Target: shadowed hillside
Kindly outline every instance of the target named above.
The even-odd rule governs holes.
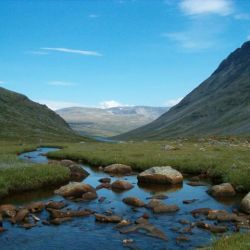
[[[54,140],[61,141],[66,140],[79,139],[79,137],[74,133],[63,119],[58,115],[49,109],[45,105],[41,105],[30,100],[26,96],[7,90],[3,88],[0,88],[0,139],[3,140],[37,141],[49,141]]]
[[[250,135],[250,42],[246,42],[232,53],[224,60],[210,77],[188,95],[179,103],[158,119],[150,124],[117,137],[119,139],[160,139],[172,137],[185,136],[216,135]]]

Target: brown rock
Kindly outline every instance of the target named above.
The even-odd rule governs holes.
[[[63,201],[58,202],[54,201],[50,201],[46,204],[46,208],[50,208],[59,210],[60,209],[64,208],[66,205]]]
[[[161,239],[165,241],[167,240],[167,237],[165,233],[153,225],[151,224],[146,220],[142,218],[141,218],[135,222],[138,223],[124,228],[123,228],[119,230],[121,232],[119,233],[125,234],[135,232],[140,230],[144,230],[146,231],[148,235]]]
[[[208,193],[215,197],[230,197],[235,196],[236,193],[233,187],[230,183],[224,183],[222,184],[213,186],[208,192],[210,192]]]
[[[130,183],[126,181],[120,180],[115,180],[117,181],[113,182],[111,186],[112,190],[129,190],[133,188],[133,185]]]
[[[16,215],[17,209],[14,205],[8,204],[4,204],[6,205],[1,205],[0,208],[0,215],[1,213],[3,217],[7,217],[14,218]]]
[[[42,202],[34,202],[26,206],[26,207],[29,211],[33,213],[40,212],[45,208],[45,204]]]
[[[72,210],[62,211],[48,208],[47,210],[50,214],[52,218],[62,218],[75,217],[79,217],[88,216],[92,214],[92,212],[88,210]]]
[[[111,178],[105,177],[98,180],[98,181],[102,183],[111,183]]]
[[[126,174],[131,174],[132,172],[132,168],[129,166],[121,164],[113,164],[108,166],[107,165],[104,169],[104,172],[112,174],[119,174],[117,175],[121,174],[123,175]]]
[[[13,220],[14,223],[22,223],[26,217],[27,215],[28,217],[29,211],[27,208],[21,208],[17,213],[14,219]]]
[[[176,205],[171,205],[163,204],[158,206],[157,206],[153,208],[153,212],[156,213],[166,213],[177,212],[179,209],[180,208]]]
[[[241,202],[241,206],[240,207],[242,211],[248,214],[250,214],[250,191],[243,199]]]
[[[183,179],[183,177],[181,173],[169,166],[164,166],[162,167],[153,167],[144,171],[137,176],[139,182],[151,183],[158,184],[175,184],[182,183]]]
[[[210,232],[215,233],[223,233],[227,231],[227,227],[223,226],[217,226],[209,224],[202,222],[196,222],[196,226],[199,228],[210,231]]]
[[[83,201],[88,201],[93,200],[97,198],[97,193],[95,192],[87,192],[83,194],[82,197]]]
[[[207,218],[210,220],[227,221],[237,221],[238,217],[236,214],[232,213],[228,213],[227,211],[223,210],[212,210],[208,212]]]
[[[183,200],[183,204],[190,204],[195,202],[199,200],[197,199],[193,199],[191,200]]]
[[[127,204],[133,206],[137,207],[141,207],[145,206],[145,203],[139,199],[135,197],[127,197],[122,200],[122,201]]]
[[[57,190],[55,190],[55,194],[60,195],[66,197],[72,197],[77,198],[82,197],[83,194],[89,192],[96,192],[94,188],[91,186],[87,184],[79,182],[72,182],[68,184],[64,186],[63,186]]]
[[[66,217],[62,218],[56,218],[51,220],[50,223],[54,225],[59,225],[67,221],[69,221],[73,218],[69,217]]]
[[[211,210],[210,208],[197,208],[199,209],[192,210],[191,213],[192,215],[196,217],[196,216],[205,215],[207,216],[208,214]]]
[[[107,216],[102,214],[95,214],[95,217],[96,221],[106,223],[120,223],[122,220],[122,218],[118,216],[114,215]]]
[[[191,181],[187,182],[187,185],[192,186],[207,186],[208,184],[203,182],[197,181],[199,182],[194,181]]]
[[[187,236],[183,235],[181,235],[176,238],[176,242],[183,242],[190,241],[190,240]]]
[[[96,187],[96,190],[99,190],[104,188],[107,189],[111,189],[111,184],[109,183],[102,183]]]

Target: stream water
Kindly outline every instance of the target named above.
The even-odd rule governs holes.
[[[167,242],[159,239],[148,236],[142,232],[127,234],[121,234],[115,229],[113,224],[96,223],[94,216],[75,218],[58,226],[45,226],[40,223],[32,229],[26,230],[18,226],[14,226],[7,222],[4,222],[4,226],[8,231],[0,235],[0,250],[20,250],[24,249],[35,250],[66,249],[74,250],[81,249],[131,249],[194,249],[209,244],[215,237],[209,232],[196,228],[192,229],[192,234],[186,234],[190,241],[187,242],[177,243],[176,238],[181,234],[173,231],[172,228],[177,227],[181,229],[186,226],[179,223],[180,218],[193,222],[196,220],[190,213],[193,209],[200,208],[207,208],[227,210],[231,212],[239,203],[239,197],[223,201],[216,200],[207,194],[208,186],[202,186],[194,187],[187,185],[187,180],[184,181],[182,186],[173,187],[164,185],[148,186],[138,186],[136,176],[127,176],[120,178],[134,184],[134,188],[126,192],[118,193],[105,189],[98,190],[98,196],[106,197],[105,201],[101,203],[96,200],[89,202],[76,202],[67,201],[68,208],[77,209],[89,208],[99,213],[103,213],[108,210],[113,210],[115,214],[132,221],[143,215],[146,212],[150,216],[149,221],[166,233],[169,239]],[[168,214],[154,214],[146,208],[139,208],[135,210],[122,202],[123,197],[134,196],[139,198],[147,203],[149,197],[157,194],[164,194],[169,197],[164,201],[168,204],[177,204],[180,208],[179,212]],[[3,204],[9,203],[21,206],[29,203],[35,201],[63,200],[63,198],[53,194],[53,190],[50,188],[37,191],[20,194],[9,197],[1,202]],[[59,150],[55,148],[39,148],[35,151],[21,154],[20,158],[32,162],[46,163],[48,160],[44,154],[50,151]],[[88,171],[90,175],[83,181],[95,187],[100,184],[98,180],[103,177],[110,177],[103,172],[89,166],[83,164],[83,168]],[[134,243],[130,245],[123,245],[122,239],[133,239]],[[183,200],[198,199],[196,202],[188,205],[183,204]],[[39,216],[41,219],[49,217],[45,210]],[[227,224],[229,228],[233,229],[233,224]],[[112,177],[112,182],[118,178]]]

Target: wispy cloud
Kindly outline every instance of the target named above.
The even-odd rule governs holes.
[[[187,15],[196,15],[211,14],[215,14],[223,16],[230,15],[233,11],[233,4],[231,0],[181,0],[179,6],[183,13]]]
[[[49,53],[45,51],[28,51],[25,53],[29,54],[38,55],[48,55]]]
[[[102,56],[102,54],[96,51],[86,50],[81,50],[66,48],[59,48],[47,47],[43,47],[39,49],[42,49],[40,50],[47,51],[52,51],[66,53],[70,53],[77,54],[85,56]]]
[[[1,80],[0,79],[0,84],[4,84],[5,82]]]
[[[56,110],[64,108],[73,107],[81,107],[85,106],[79,103],[71,102],[60,101],[48,100],[37,100],[38,103],[46,105],[48,107],[53,110]]]
[[[213,43],[211,39],[208,39],[204,38],[204,35],[206,34],[201,35],[197,33],[192,30],[188,30],[186,31],[180,32],[164,33],[163,36],[168,38],[173,41],[178,43],[181,47],[185,49],[198,50],[206,49],[212,47]]]
[[[88,17],[93,19],[98,18],[99,18],[99,15],[95,14],[89,14]]]
[[[164,104],[165,106],[170,107],[174,106],[180,102],[183,98],[184,97],[181,97],[179,98],[167,100]]]
[[[48,82],[49,85],[58,86],[74,86],[78,84],[70,82],[58,81],[52,81]]]
[[[248,35],[247,38],[248,41],[250,41],[250,35]]]

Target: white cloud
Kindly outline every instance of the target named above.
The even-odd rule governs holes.
[[[202,34],[191,28],[190,30],[184,31],[168,33],[164,33],[163,36],[166,37],[175,42],[183,48],[185,49],[192,50],[200,50],[207,49],[213,46],[214,44],[213,34],[209,32],[207,33],[203,32],[205,33]]]
[[[125,105],[124,105],[114,100],[107,100],[109,101],[104,101],[99,104],[99,107],[103,109],[111,108],[116,107],[127,106]]]
[[[231,0],[181,0],[180,4],[179,5],[180,9],[187,15],[194,15],[211,14],[215,14],[223,16],[225,16],[233,13],[233,5]]]
[[[75,107],[79,107],[83,106],[82,104],[73,102],[58,101],[48,100],[38,100],[37,102],[41,104],[43,104],[49,107],[50,109],[54,110],[63,109],[61,108]]]
[[[184,97],[179,97],[181,98],[167,100],[164,104],[165,106],[170,107],[174,106],[180,102],[183,98]]]
[[[53,51],[66,53],[70,53],[77,54],[85,56],[102,56],[102,54],[96,51],[84,50],[80,50],[65,48],[54,48],[48,47],[44,47],[39,49],[47,51]]]
[[[57,81],[52,81],[48,82],[49,85],[58,86],[75,86],[76,84],[71,82]]]
[[[96,14],[91,14],[87,17],[92,18],[98,18],[100,16]]]

